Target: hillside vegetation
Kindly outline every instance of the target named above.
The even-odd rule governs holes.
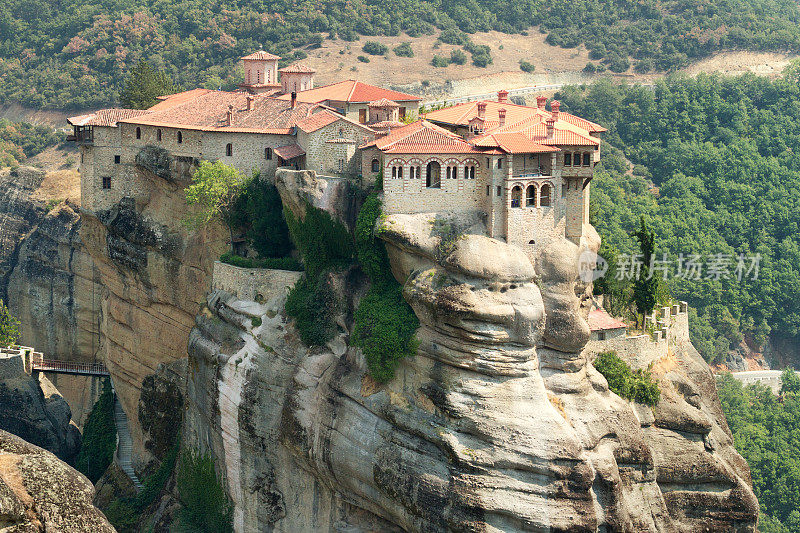
[[[63,140],[52,128],[42,125],[35,125],[28,123],[16,123],[2,119],[0,123],[0,167],[9,166],[14,166],[40,153],[50,146],[54,146]]]
[[[569,48],[584,43],[600,66],[623,72],[633,64],[640,72],[671,69],[724,48],[787,51],[800,51],[800,6],[793,0],[766,0],[756,3],[739,0],[708,2],[703,0],[620,2],[606,0],[547,2],[522,0],[508,4],[433,0],[378,2],[323,0],[289,3],[266,0],[225,1],[69,0],[5,0],[0,9],[0,103],[16,102],[35,108],[85,108],[117,102],[126,72],[144,57],[183,86],[231,87],[238,79],[234,71],[236,58],[261,46],[289,60],[305,58],[304,48],[315,46],[332,35],[353,41],[361,35],[407,35],[412,37],[444,30],[443,41],[461,45],[472,54],[475,65],[484,66],[492,61],[486,50],[471,44],[465,34],[493,30],[523,33],[535,25],[548,35],[548,43]]]
[[[800,162],[800,89],[798,82],[799,65],[795,65],[776,81],[749,75],[731,78],[703,75],[694,78],[668,77],[652,87],[618,86],[602,81],[587,87],[570,87],[558,94],[568,110],[607,126],[603,156],[592,183],[592,219],[605,242],[600,254],[636,253],[636,241],[632,236],[643,214],[656,234],[656,258],[666,253],[672,265],[668,286],[674,296],[687,301],[698,313],[691,318],[691,335],[696,346],[709,361],[717,361],[744,339],[761,348],[770,334],[793,338],[800,334]],[[695,253],[704,266],[699,279],[676,278],[679,253],[686,259]],[[749,271],[755,253],[761,256],[757,278],[754,271],[737,280],[736,269],[740,253],[748,259],[745,266]],[[725,259],[727,270],[721,273],[707,269],[719,254]]]

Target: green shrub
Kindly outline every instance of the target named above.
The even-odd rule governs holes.
[[[262,325],[262,321],[261,317],[252,317],[251,320],[251,324],[253,328],[256,328]]]
[[[371,60],[367,57],[362,55],[357,56],[357,58],[358,61],[364,63],[369,63],[370,61]],[[353,67],[353,70],[355,70],[355,67]]]
[[[465,45],[469,40],[468,36],[462,31],[456,28],[450,28],[442,31],[438,39],[443,42],[448,44],[459,45]]]
[[[434,55],[431,61],[431,65],[438,68],[447,67],[449,64],[449,60],[446,58],[438,55]]]
[[[234,223],[245,230],[245,236],[248,242],[260,257],[285,257],[291,252],[292,246],[287,227],[283,214],[281,199],[276,187],[267,180],[261,180],[257,173],[247,184],[234,207]]]
[[[464,65],[467,61],[467,55],[463,51],[459,49],[454,49],[456,50],[451,51],[450,60],[451,63],[459,65]]]
[[[83,438],[80,452],[76,461],[76,468],[88,478],[92,483],[96,483],[112,462],[116,447],[116,426],[114,418],[114,397],[109,380],[103,380],[103,391],[94,405],[84,425]]]
[[[410,43],[408,42],[404,42],[393,49],[396,56],[403,57],[414,57],[414,53]]]
[[[418,319],[409,305],[402,296],[402,288],[392,275],[388,256],[384,245],[374,234],[374,228],[377,220],[381,215],[381,203],[376,194],[371,194],[361,208],[356,224],[355,239],[358,259],[362,269],[373,283],[367,294],[361,301],[355,315],[352,342],[363,350],[369,371],[373,378],[380,382],[390,381],[401,358],[415,354],[417,345],[414,335],[419,325]]]
[[[525,60],[521,60],[519,61],[520,69],[526,73],[530,73],[535,71],[535,65]]]
[[[302,271],[303,267],[294,257],[287,257],[265,258],[260,259],[246,258],[228,252],[224,252],[220,257],[221,262],[242,268],[255,268],[274,269],[294,271]]]
[[[352,263],[354,254],[353,241],[346,227],[327,212],[306,203],[305,208],[305,218],[301,220],[296,218],[289,209],[284,209],[284,214],[292,240],[300,253],[307,272],[310,279],[316,280],[323,270],[334,270],[346,267]]]
[[[584,72],[589,73],[595,73],[597,69],[594,63],[588,62],[583,69]]]
[[[110,502],[110,503],[103,511],[106,517],[109,521],[119,533],[133,533],[137,529],[139,514],[128,499],[116,498]]]
[[[325,345],[336,334],[336,327],[333,318],[340,305],[329,285],[324,279],[326,273],[322,273],[315,279],[309,279],[308,274],[299,280],[289,292],[285,306],[286,314],[295,319],[295,324],[302,341],[309,346]]]
[[[233,531],[233,506],[216,474],[214,462],[211,456],[185,452],[181,456],[177,477],[177,487],[181,504],[180,517],[181,525],[194,531],[208,533],[225,533]]]
[[[658,402],[660,397],[660,391],[657,383],[653,380],[650,372],[640,370],[632,371],[629,365],[617,356],[614,351],[600,353],[593,362],[594,367],[605,376],[611,391],[624,398],[651,406],[655,406]]]
[[[388,51],[388,47],[381,43],[373,41],[366,41],[361,49],[366,53],[372,55],[385,55]]]

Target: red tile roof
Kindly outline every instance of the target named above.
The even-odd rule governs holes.
[[[263,50],[259,50],[259,51],[252,53],[241,58],[241,60],[278,60],[282,57],[275,55],[271,54]]]
[[[287,101],[265,96],[254,96],[252,110],[247,111],[247,94],[242,92],[211,91],[165,109],[151,110],[144,116],[123,120],[122,122],[146,125],[209,131],[222,131],[256,133],[290,134],[294,126],[301,120],[308,117],[320,107],[316,104],[298,103],[293,109]],[[227,125],[227,112],[233,106],[231,125]]]
[[[305,154],[305,152],[299,145],[295,144],[286,145],[274,148],[274,152],[280,157],[285,160],[289,160],[300,156]]]
[[[421,101],[420,97],[374,86],[355,80],[346,80],[341,82],[304,91],[298,92],[297,97],[298,101],[316,103],[331,101],[337,101],[365,103],[384,98],[394,101],[404,102],[409,101]],[[288,94],[279,97],[283,99],[288,99],[292,96]]]
[[[140,110],[117,108],[110,108],[108,109],[102,109],[93,113],[67,118],[68,123],[74,126],[97,126],[116,127],[117,122],[124,119],[145,115],[149,113],[149,110]]]
[[[296,124],[298,128],[308,133],[318,130],[343,118],[342,116],[334,112],[327,110],[323,110],[299,121]]]
[[[474,145],[480,147],[499,148],[508,153],[539,153],[558,152],[558,148],[537,143],[520,133],[514,132],[496,133],[486,135],[474,141]]]
[[[457,153],[484,153],[459,136],[445,129],[424,120],[421,120],[397,129],[386,135],[364,145],[361,147],[375,146],[385,153],[432,153],[436,154]]]
[[[149,111],[159,111],[188,101],[213,91],[209,89],[198,88],[169,95],[159,96],[158,99],[162,101],[149,108]]]
[[[370,107],[376,107],[380,108],[387,107],[400,107],[398,103],[393,101],[386,98],[381,98],[381,99],[369,102],[368,105]]]
[[[610,316],[603,308],[591,310],[588,316],[588,323],[591,331],[608,330],[612,330],[624,328],[627,328],[627,324]]]
[[[284,73],[315,73],[316,70],[302,63],[296,63],[285,67],[278,69],[279,72]]]

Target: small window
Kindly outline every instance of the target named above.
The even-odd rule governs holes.
[[[530,240],[528,244],[531,245],[535,245],[535,240]]]
[[[417,176],[417,167],[413,166],[411,166],[409,170],[409,178],[411,179],[415,179]]]
[[[338,164],[338,172],[343,173],[345,169],[345,159],[338,159],[337,166]]]
[[[486,187],[486,195],[489,196],[490,196],[490,187],[488,184]]]
[[[577,152],[573,154],[573,165],[576,166],[580,166],[581,164],[581,154]]]
[[[583,166],[587,166],[587,167],[591,165],[591,153],[587,152],[583,154]]]
[[[182,132],[178,131],[177,134],[177,143],[180,144],[182,143],[183,139]]]
[[[570,153],[565,153],[564,156],[564,166],[571,166],[572,164],[572,154]]]
[[[111,177],[103,177],[102,180],[102,188],[107,190],[112,188],[111,187]]]
[[[399,166],[397,167],[398,169],[397,176],[400,180],[403,176],[403,166]]]
[[[487,165],[487,167],[491,167],[491,163],[490,158],[487,157],[486,161]]]
[[[373,159],[371,163],[371,171],[374,172],[379,172],[380,168],[380,164],[378,159]],[[412,173],[412,178],[413,176],[413,172]],[[413,170],[413,166],[412,169]]]
[[[159,143],[162,139],[162,133],[161,129],[157,129],[157,141],[159,141]]]
[[[475,179],[475,166],[468,166],[466,167],[465,168],[465,179]]]
[[[499,198],[502,194],[502,188],[501,186],[497,186],[496,189],[496,194]]]
[[[116,164],[120,164],[121,158],[121,156],[119,155],[115,155],[114,158],[114,163]]]
[[[360,109],[359,112],[359,122],[363,124],[367,122],[367,110],[365,109]]]
[[[226,156],[232,156],[232,144],[230,143],[229,142],[226,146]]]
[[[138,127],[136,129],[136,139],[141,139],[141,129],[142,128]]]
[[[548,184],[543,184],[540,190],[540,201],[539,203],[540,207],[547,207],[551,206],[551,193],[552,187]]]
[[[497,164],[497,168],[500,169],[502,168],[502,158],[499,158]]]
[[[535,207],[536,197],[536,187],[533,185],[529,185],[526,190],[526,207]]]
[[[458,167],[456,166],[448,166],[446,169],[446,177],[449,179],[456,179],[458,176]]]
[[[84,154],[85,153],[81,152],[80,157],[80,162],[83,163],[84,161]]]
[[[265,147],[265,159],[268,160],[272,160],[273,152],[272,148],[271,147],[267,147],[266,149]]]

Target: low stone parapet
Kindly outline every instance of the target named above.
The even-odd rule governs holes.
[[[249,268],[237,267],[217,260],[214,265],[212,280],[212,289],[225,291],[235,295],[242,300],[250,300],[262,303],[270,300],[277,296],[285,295],[288,291],[300,278],[304,274],[300,272],[275,269]]]

